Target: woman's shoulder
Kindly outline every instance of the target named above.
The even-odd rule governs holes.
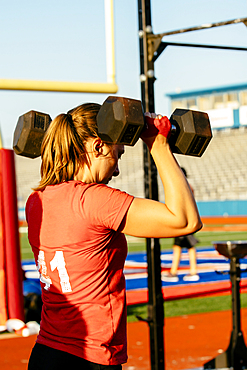
[[[72,197],[75,201],[75,198],[81,198],[90,194],[96,197],[109,197],[114,194],[120,196],[122,195],[127,196],[129,195],[125,192],[111,187],[105,184],[93,183],[88,184],[80,181],[73,180],[54,185],[47,186],[44,190],[40,191],[34,191],[29,197],[29,201],[33,201],[39,199],[54,198],[54,195],[58,199]]]

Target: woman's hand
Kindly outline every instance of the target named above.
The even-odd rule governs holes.
[[[141,136],[142,140],[147,144],[150,150],[151,150],[152,146],[158,135],[159,134],[166,138],[166,142],[169,138],[171,129],[171,124],[169,120],[166,116],[158,115],[154,113],[150,113],[148,112],[146,113],[145,114],[145,121],[147,126],[144,130]]]

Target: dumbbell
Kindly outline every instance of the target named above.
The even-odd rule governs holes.
[[[98,133],[102,140],[108,143],[116,144],[120,144],[132,146],[136,143],[145,127],[145,118],[143,112],[141,101],[128,98],[109,96],[102,105],[97,116]],[[172,152],[181,154],[200,157],[204,152],[212,137],[212,133],[208,116],[206,113],[184,109],[176,109],[170,118],[172,129],[169,141]],[[40,154],[41,144],[45,133],[51,121],[50,115],[35,111],[31,111],[19,117],[14,134],[13,144],[13,148],[16,154],[32,158],[37,158]]]
[[[13,140],[13,148],[16,154],[31,158],[36,158],[40,156],[41,152],[41,146],[45,133],[49,126],[51,121],[51,117],[45,113],[34,111],[30,111],[19,117],[14,133]]]
[[[97,117],[97,122],[99,134],[103,141],[133,146],[136,143],[145,127],[145,118],[143,114],[141,101],[132,99],[110,96],[105,101],[101,107]],[[169,144],[173,153],[200,157],[206,149],[212,137],[212,133],[209,118],[207,113],[185,109],[176,109],[169,119],[172,126],[171,131],[171,135],[169,139]]]

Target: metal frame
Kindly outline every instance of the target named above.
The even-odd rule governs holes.
[[[150,340],[150,353],[151,369],[159,370],[163,370],[165,366],[164,357],[164,337],[163,333],[164,319],[164,313],[163,298],[161,286],[161,271],[160,248],[159,239],[146,239],[148,271],[148,318],[143,320],[147,322],[149,326]],[[141,94],[143,107],[145,111],[155,112],[154,97],[154,78],[148,78],[149,71],[154,71],[154,63],[152,59],[148,58],[148,33],[142,31],[146,29],[150,29],[151,25],[151,7],[150,0],[138,0],[139,24],[139,35],[141,35],[139,43],[140,51],[140,69],[142,78],[141,87]],[[145,194],[146,198],[158,200],[158,193],[157,170],[154,162],[145,144],[143,145],[144,161],[144,180]]]
[[[105,19],[106,41],[106,46],[107,76],[107,83],[74,82],[60,81],[49,81],[9,79],[0,79],[0,90],[9,90],[32,91],[72,92],[77,93],[113,93],[117,93],[118,87],[115,81],[115,60],[114,37],[114,23],[113,0],[105,0]]]
[[[242,47],[226,46],[209,45],[197,44],[180,43],[168,42],[162,42],[162,37],[178,34],[185,33],[193,31],[202,30],[208,29],[216,27],[229,25],[234,24],[242,23],[247,27],[247,18],[240,18],[238,19],[204,25],[178,30],[157,34],[156,35],[152,33],[151,29],[147,29],[148,35],[147,33],[148,43],[148,56],[149,60],[155,61],[157,59],[167,46],[176,46],[191,47],[204,48],[217,49],[228,50],[243,51],[247,51],[247,48]]]
[[[247,51],[247,48],[209,45],[189,44],[184,43],[162,42],[162,38],[166,36],[227,25],[231,24],[244,23],[247,27],[247,18],[236,19],[229,21],[215,23],[168,32],[160,34],[154,35],[152,31],[151,14],[151,0],[138,0],[139,34],[140,64],[141,97],[144,111],[155,112],[154,89],[155,76],[154,67],[154,63],[164,50],[168,46],[199,47],[215,49],[236,50]],[[161,278],[160,244],[158,239],[146,239],[147,258],[148,266],[148,291],[149,295],[148,302],[148,319],[138,318],[147,322],[149,326],[150,336],[150,361],[152,370],[164,370],[165,366],[164,349],[164,335],[163,331],[164,321],[164,311]],[[143,145],[144,164],[144,176],[145,196],[151,199],[158,200],[158,193],[157,170],[153,160],[145,144]]]
[[[189,47],[202,48],[215,49],[228,50],[243,51],[247,51],[247,48],[241,47],[222,46],[212,45],[184,43],[170,42],[160,42],[158,46],[157,50],[153,50],[153,42],[151,42],[150,44],[149,42],[150,54],[150,58],[152,54],[153,55],[152,60],[156,62],[157,59],[167,46],[172,46]]]
[[[230,270],[231,292],[232,314],[232,329],[231,333],[230,342],[226,351],[220,354],[216,357],[204,364],[204,370],[217,369],[227,369],[241,370],[247,367],[247,348],[244,340],[243,333],[241,329],[241,313],[240,290],[241,273],[240,264],[240,258],[235,256],[230,258]]]

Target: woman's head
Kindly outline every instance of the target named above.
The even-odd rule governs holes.
[[[67,114],[60,114],[53,120],[48,129],[44,138],[41,149],[41,157],[42,161],[41,168],[41,181],[37,190],[40,190],[44,188],[48,185],[52,185],[71,180],[75,177],[80,168],[87,160],[85,153],[85,144],[89,138],[97,138],[98,136],[96,117],[101,106],[99,104],[87,103],[70,110]]]
[[[41,157],[42,161],[41,168],[41,180],[39,186],[34,190],[42,190],[48,185],[53,185],[76,179],[88,182],[100,182],[107,183],[112,176],[117,176],[119,172],[117,162],[124,150],[122,146],[105,144],[99,137],[96,118],[101,105],[92,103],[86,103],[71,110],[66,114],[60,114],[52,121],[47,131],[42,144],[41,151]]]

